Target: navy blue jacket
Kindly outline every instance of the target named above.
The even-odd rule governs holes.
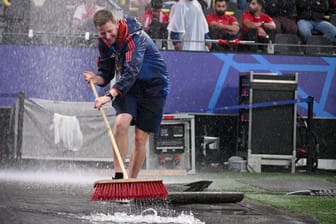
[[[110,46],[103,38],[98,38],[98,46],[100,55],[98,59],[98,75],[102,76],[106,86],[115,76],[115,72],[120,74],[113,87],[119,90],[122,95],[129,94],[144,97],[155,96],[166,97],[169,91],[168,76],[166,65],[160,53],[152,39],[143,31],[142,26],[135,18],[127,18],[119,21],[118,39],[116,43]]]

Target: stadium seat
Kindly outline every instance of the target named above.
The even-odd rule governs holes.
[[[275,35],[274,44],[275,42],[274,53],[277,54],[294,55],[301,54],[302,56],[303,52],[303,51],[300,46],[286,46],[286,44],[291,45],[298,45],[299,43],[299,39],[297,35],[293,34],[285,34],[279,33]],[[281,44],[281,46],[280,46],[276,44]]]
[[[313,35],[309,37],[308,38],[306,44],[305,50],[305,54],[310,55],[329,55],[333,53],[331,48],[332,44],[330,40],[329,40],[323,36],[317,35]],[[323,47],[325,46],[330,46],[328,47]]]

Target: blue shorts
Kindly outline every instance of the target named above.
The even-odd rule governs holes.
[[[112,103],[112,105],[116,111],[117,116],[119,114],[126,113],[132,115],[133,118],[131,124],[144,131],[147,132],[157,133],[159,131],[162,118],[163,114],[163,109],[165,104],[166,98],[164,97],[137,97],[130,95],[126,95],[124,96],[118,96]]]

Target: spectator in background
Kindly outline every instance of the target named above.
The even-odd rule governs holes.
[[[167,49],[167,43],[166,39],[168,38],[167,26],[169,21],[169,17],[167,13],[162,12],[163,0],[152,0],[150,4],[150,5],[145,12],[143,17],[144,19],[144,29],[153,40],[158,46],[159,48],[163,49]],[[161,41],[164,40],[166,41]]]
[[[99,6],[96,4],[96,0],[83,0],[83,3],[77,7],[74,13],[73,18],[72,25],[73,29],[82,31],[91,32],[95,32],[96,30],[93,23],[92,19],[94,14],[99,10],[103,8],[104,7]]]
[[[312,35],[312,30],[317,30],[323,34],[327,38],[331,41],[335,41],[336,31],[336,27],[329,22],[324,20],[324,16],[328,13],[330,9],[328,0],[296,0],[296,6],[298,15],[298,19],[297,23],[299,32],[303,41],[306,42],[308,37]]]
[[[254,41],[261,43],[267,43],[274,38],[274,33],[276,26],[272,18],[268,15],[262,12],[264,7],[264,0],[251,0],[249,4],[249,10],[243,13],[242,18],[242,28],[241,39],[245,40]],[[247,50],[258,50],[253,46],[249,46]],[[265,50],[265,46],[261,46],[259,50]]]
[[[144,18],[144,29],[147,30],[148,30],[154,19],[160,22],[161,23],[168,23],[169,21],[169,16],[161,11],[163,4],[163,0],[151,0],[150,4],[144,13],[143,20]]]
[[[181,0],[172,7],[170,14],[170,21],[167,28],[169,32],[168,37],[172,42],[175,50],[181,50],[204,51],[208,51],[207,47],[211,47],[211,44],[205,44],[205,38],[208,38],[208,25],[200,4],[197,0]]]
[[[294,34],[296,35],[298,30],[297,27],[295,18],[296,14],[296,7],[295,0],[281,0],[283,1],[275,0],[266,0],[265,11],[269,16],[271,16],[276,26],[276,32],[279,33]]]
[[[208,23],[209,29],[209,35],[211,39],[218,39],[231,40],[237,37],[237,35],[240,29],[237,20],[234,16],[224,14],[226,13],[226,1],[224,0],[215,0],[214,13],[209,14],[205,17]],[[213,44],[212,49],[212,50],[219,51],[227,49],[227,47],[221,45],[215,44]]]

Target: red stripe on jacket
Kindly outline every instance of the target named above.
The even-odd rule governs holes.
[[[126,53],[126,62],[131,62],[133,57],[132,58],[135,47],[135,44],[133,38],[132,40],[132,36],[129,35],[126,39],[127,39],[128,43],[127,42],[128,51]]]

